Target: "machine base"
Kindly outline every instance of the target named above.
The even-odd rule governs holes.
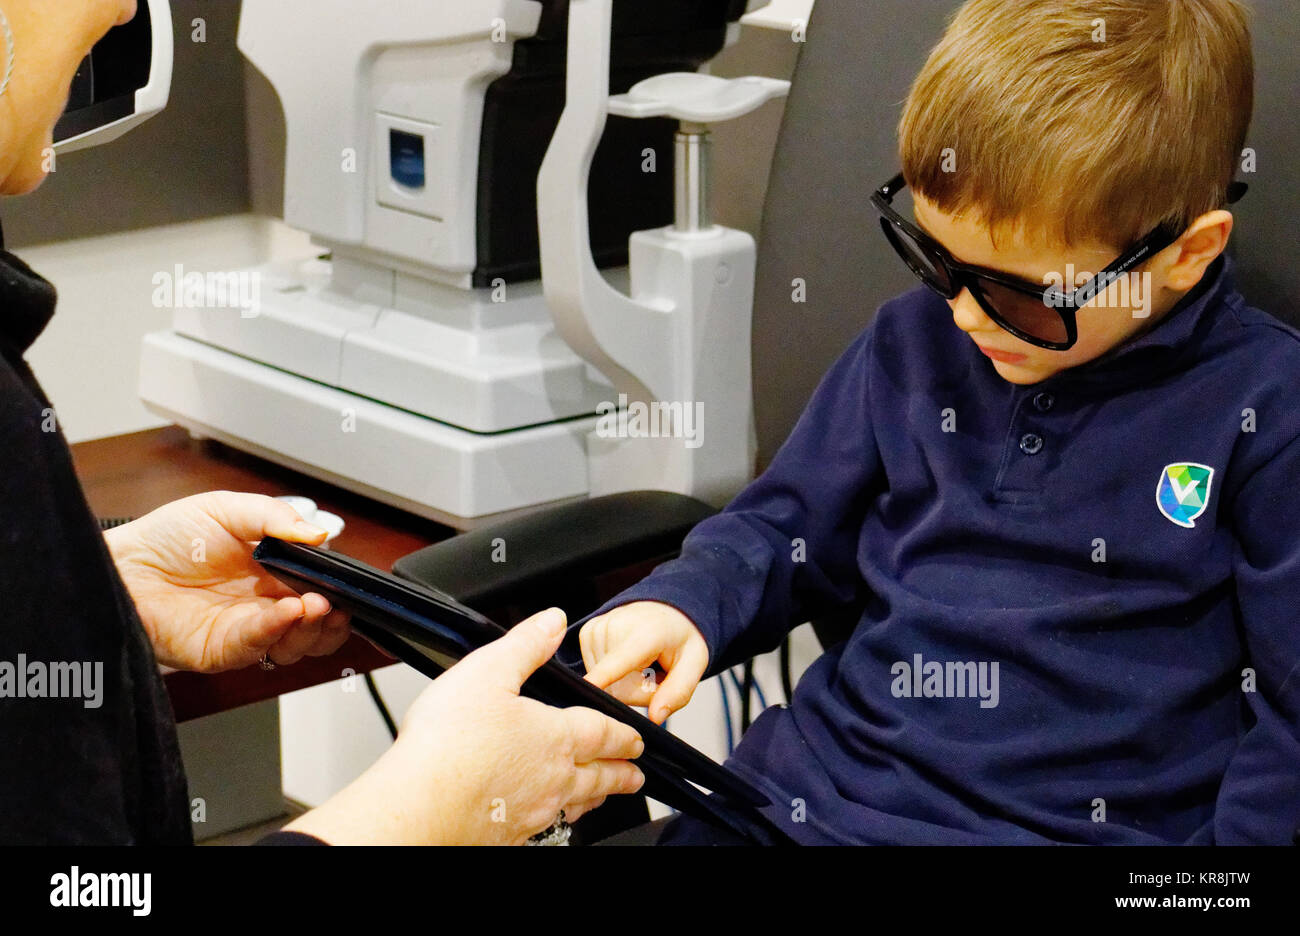
[[[194,432],[383,502],[465,531],[506,514],[588,495],[587,436],[595,428],[595,417],[583,417],[494,434],[473,433],[279,370],[170,332],[156,332],[146,336],[142,347],[140,396],[148,409]]]

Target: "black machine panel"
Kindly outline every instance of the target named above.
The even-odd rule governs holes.
[[[153,37],[151,19],[148,3],[141,3],[135,17],[127,23],[110,29],[81,63],[72,82],[68,103],[64,113],[56,125],[53,140],[58,143],[135,114],[135,93],[149,83]]]
[[[536,201],[536,178],[564,106],[568,0],[544,0],[537,35],[515,43],[512,70],[489,86],[485,102],[478,178],[476,287],[488,287],[498,278],[511,283],[540,278]],[[672,158],[675,121],[663,119],[636,120],[611,116],[593,163],[589,193],[592,250],[598,265],[607,268],[628,263],[628,237],[635,231],[667,225],[674,219]],[[727,25],[745,13],[746,0],[614,0],[611,48],[610,94],[624,93],[638,81],[669,71],[694,71],[723,49]],[[646,148],[656,153],[657,172],[647,173],[641,170]]]

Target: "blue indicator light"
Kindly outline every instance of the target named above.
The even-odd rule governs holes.
[[[425,141],[423,136],[394,129],[390,129],[390,169],[393,180],[403,187],[411,189],[422,189],[425,185],[426,176],[425,167]]]

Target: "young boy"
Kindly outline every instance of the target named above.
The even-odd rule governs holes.
[[[903,173],[873,198],[890,244],[927,285],[887,303],[823,380],[798,424],[765,473],[686,539],[681,556],[602,607],[579,634],[589,678],[661,720],[687,702],[699,680],[776,645],[794,626],[839,608],[862,609],[855,632],[806,671],[790,704],[766,710],[727,763],[772,796],[771,818],[796,840],[812,843],[1293,843],[1300,817],[1300,332],[1247,305],[1233,287],[1228,210],[1253,106],[1253,66],[1246,12],[1239,0],[971,0],[958,13],[914,84],[899,127]],[[710,841],[708,826],[679,818],[668,840]],[[640,672],[656,661],[667,676],[643,688]],[[913,196],[912,218],[897,197],[904,184]],[[1123,274],[1083,287],[1097,271]]]

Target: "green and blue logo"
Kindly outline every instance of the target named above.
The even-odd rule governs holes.
[[[1163,515],[1175,524],[1187,528],[1195,527],[1194,521],[1205,511],[1209,501],[1214,468],[1196,463],[1180,462],[1169,464],[1163,469],[1157,486],[1156,497],[1157,506]]]

